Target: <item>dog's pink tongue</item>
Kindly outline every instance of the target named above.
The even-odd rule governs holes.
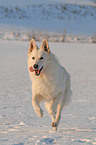
[[[32,66],[29,68],[30,72],[33,72],[34,70]]]

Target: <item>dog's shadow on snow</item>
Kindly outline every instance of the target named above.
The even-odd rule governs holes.
[[[41,143],[52,144],[54,141],[54,139],[52,138],[44,138],[40,140]]]
[[[15,145],[24,145],[24,143],[20,143],[18,144],[12,144]]]
[[[55,141],[59,138],[59,139],[63,137],[60,136],[58,137],[52,138],[44,138],[40,140],[40,143],[51,144],[55,144]]]

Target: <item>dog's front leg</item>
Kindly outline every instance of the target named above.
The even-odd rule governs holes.
[[[32,99],[32,104],[34,109],[36,113],[39,117],[43,117],[43,111],[40,106],[39,104],[39,100],[35,97],[36,98]]]

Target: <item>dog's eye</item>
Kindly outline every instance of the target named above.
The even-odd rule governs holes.
[[[35,59],[35,57],[32,57],[32,59]]]
[[[40,57],[40,60],[44,59],[42,58],[44,57]]]

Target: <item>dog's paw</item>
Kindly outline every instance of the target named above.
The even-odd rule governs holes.
[[[43,111],[44,110],[40,109],[40,116],[42,119],[43,115]]]
[[[52,122],[52,127],[57,127],[57,124],[54,122]]]
[[[36,110],[36,114],[40,117],[42,118],[43,116],[43,109],[42,111],[41,107],[39,111]]]
[[[57,129],[57,124],[54,122],[52,122],[53,131],[55,131],[56,133]]]

